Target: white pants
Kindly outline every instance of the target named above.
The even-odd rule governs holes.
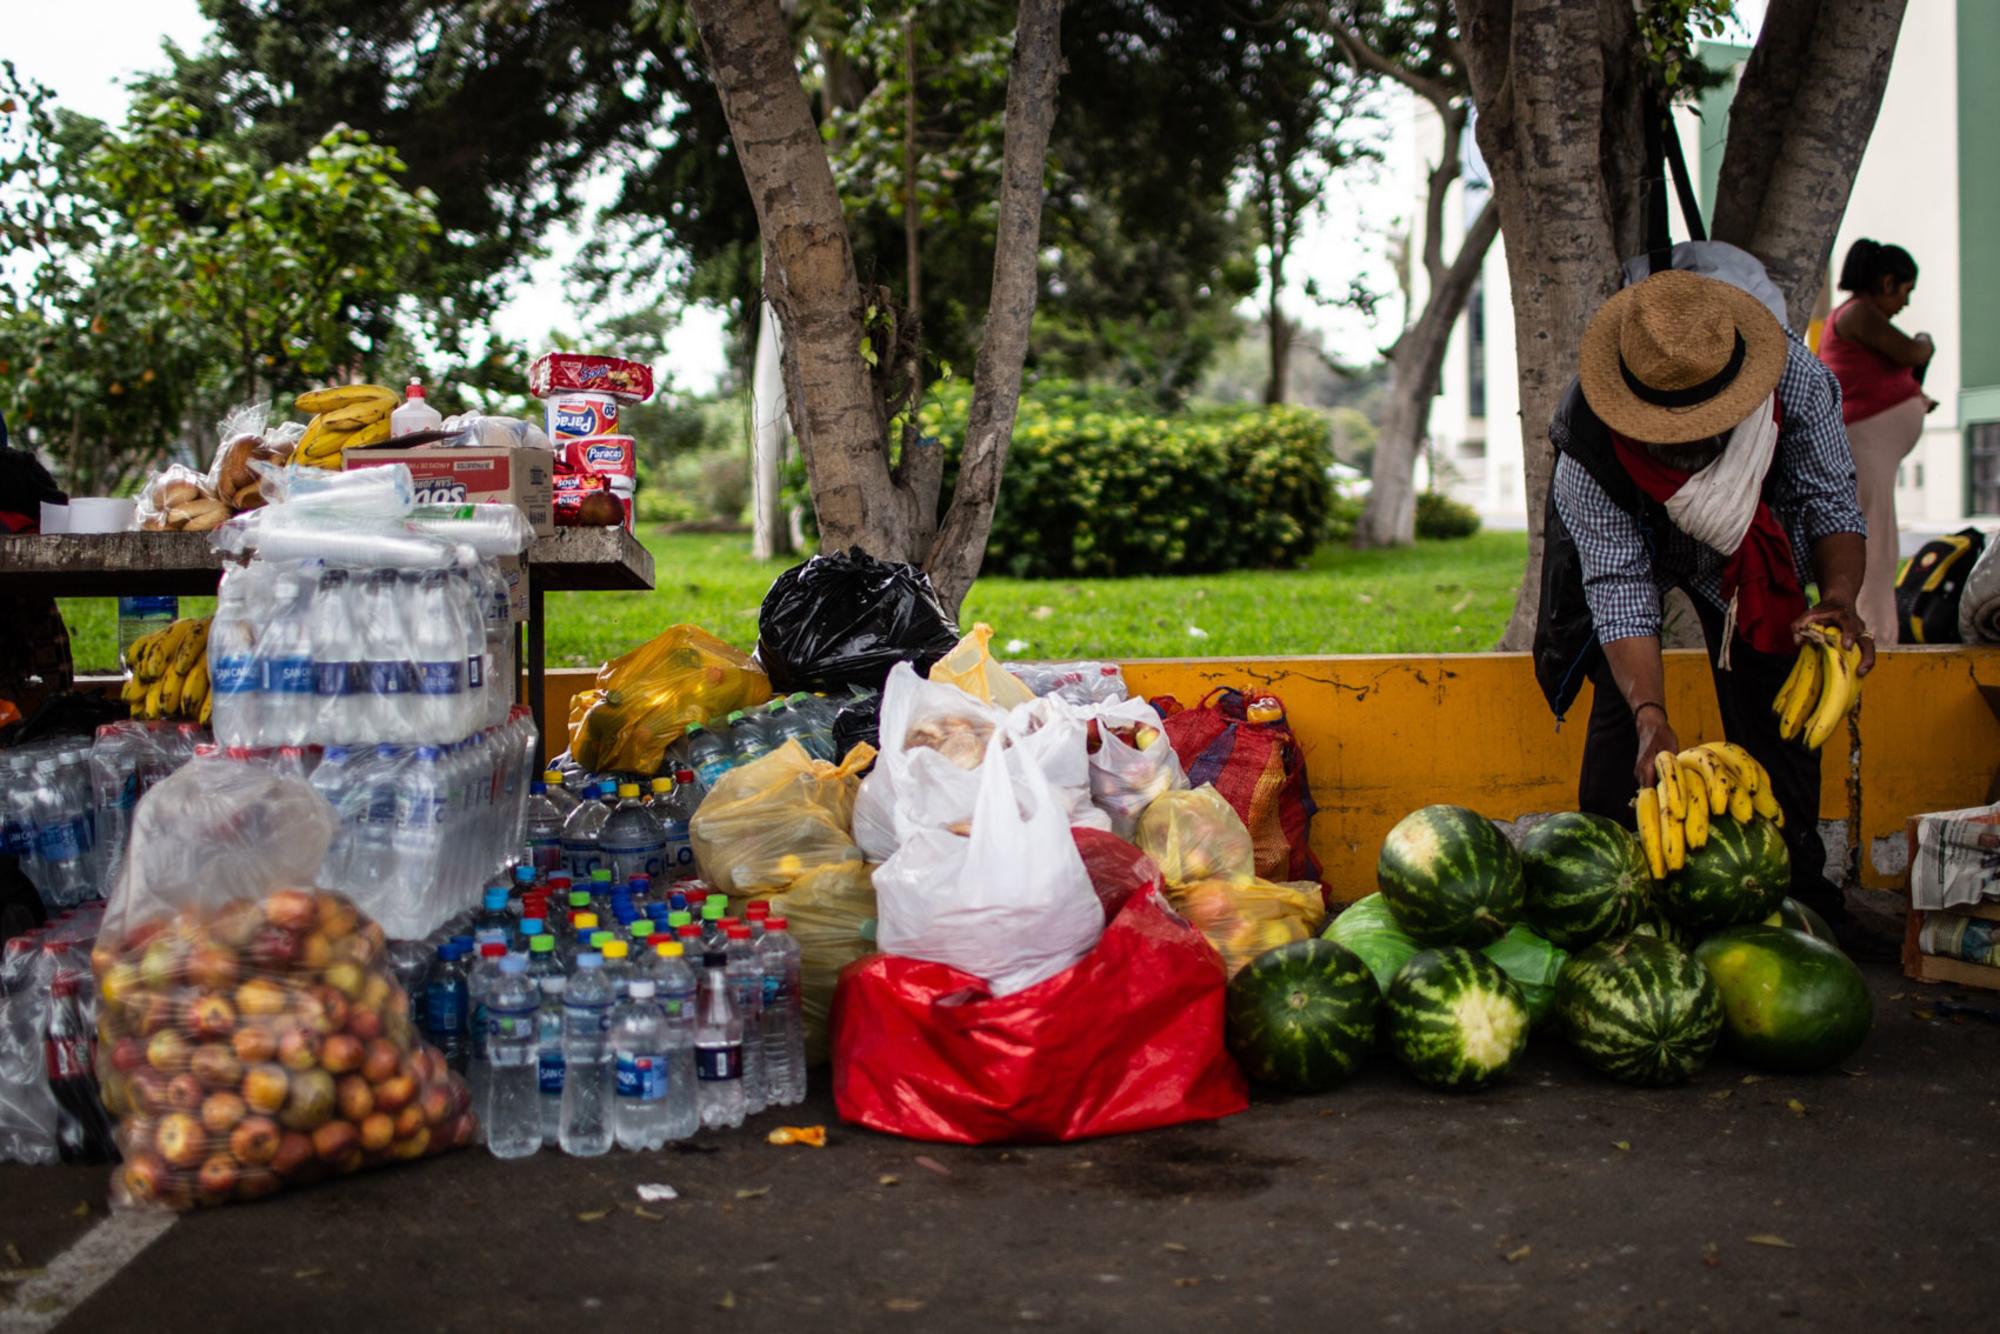
[[[1920,439],[1925,415],[1925,398],[1919,394],[1867,418],[1848,424],[1847,431],[1856,468],[1860,504],[1867,527],[1865,576],[1858,599],[1858,612],[1879,647],[1896,644],[1900,638],[1895,607],[1894,588],[1899,558],[1899,541],[1895,508],[1895,487],[1898,466]]]

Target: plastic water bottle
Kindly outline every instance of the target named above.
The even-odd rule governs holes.
[[[726,929],[726,971],[732,987],[732,1000],[741,1022],[743,1038],[743,1089],[746,1114],[753,1115],[763,1112],[769,1104],[762,1017],[764,980],[748,926],[737,924]]]
[[[693,1136],[700,1127],[695,1052],[698,994],[694,972],[688,965],[679,942],[666,942],[656,947],[655,986],[666,1019],[669,1057],[666,1136],[670,1142]]]
[[[442,425],[442,415],[428,403],[421,378],[413,377],[408,382],[405,400],[392,411],[390,419],[391,436],[400,436],[439,429]]]
[[[628,998],[616,1008],[612,1025],[612,1044],[615,1055],[615,1136],[619,1147],[630,1150],[657,1149],[667,1143],[666,1116],[671,1067],[665,1015],[655,1000],[655,984],[649,977],[632,981]]]
[[[257,653],[260,619],[251,617],[251,595],[268,568],[260,564],[231,568],[221,580],[209,631],[208,656],[212,702],[211,719],[216,737],[226,746],[250,745],[262,729],[258,715],[261,695]]]
[[[727,944],[726,930],[720,922],[727,910],[727,899],[719,894],[711,894],[702,904],[700,919],[701,936],[704,952],[726,950]]]
[[[609,1042],[610,1018],[616,999],[613,984],[603,972],[601,956],[588,951],[578,957],[576,973],[569,979],[564,998],[564,1076],[561,1148],[571,1156],[594,1156],[606,1153],[612,1144],[611,1106],[612,1060]]]
[[[124,659],[133,641],[144,635],[170,626],[179,616],[177,596],[139,596],[135,597],[120,597],[117,601],[117,640],[120,659]]]
[[[682,769],[676,773],[670,790],[655,812],[662,826],[663,840],[663,873],[655,881],[668,884],[698,875],[691,839],[691,821],[700,803],[700,793],[692,770]]]
[[[580,804],[577,795],[569,789],[560,770],[549,769],[541,773],[546,795],[550,802],[565,819]]]
[[[95,891],[89,863],[90,832],[82,811],[65,797],[56,760],[44,758],[33,767],[27,807],[34,843],[34,863],[30,876],[48,905],[69,906],[81,903]]]
[[[637,785],[628,783],[617,787],[618,803],[599,830],[600,865],[608,867],[612,883],[623,884],[635,876],[659,876],[664,870],[665,835],[659,821],[641,801]]]
[[[704,790],[710,790],[735,762],[735,756],[731,745],[715,732],[699,724],[694,724],[688,728],[684,738],[684,752],[687,764],[693,771]]]
[[[356,885],[389,881],[396,868],[395,836],[399,789],[408,758],[399,747],[383,744],[350,760],[353,787],[357,792],[359,819],[349,857],[349,871]]]
[[[441,878],[440,833],[448,797],[440,783],[441,753],[437,747],[419,746],[401,769],[399,786],[395,793],[395,825],[392,841],[395,860],[395,882],[400,892],[413,897],[424,897]]]
[[[830,759],[830,739],[822,737],[810,712],[809,697],[799,693],[786,700],[772,702],[767,710],[776,743],[780,745],[789,740],[798,742],[810,757],[825,760]]]
[[[733,1003],[731,982],[727,974],[727,956],[719,950],[704,955],[695,1043],[700,1123],[708,1128],[741,1126],[745,1116],[745,1096],[743,1087],[744,1029]]]
[[[312,585],[301,576],[281,571],[273,585],[271,609],[259,642],[261,662],[260,731],[254,743],[263,746],[298,746],[314,740],[316,703],[310,622]]]
[[[580,802],[565,820],[562,831],[561,840],[565,871],[575,882],[588,885],[597,869],[606,868],[600,846],[600,833],[611,814],[611,808],[599,799]]]
[[[308,620],[314,676],[314,719],[312,739],[340,743],[375,740],[367,730],[366,674],[349,571],[331,567],[320,575],[312,601]]]
[[[364,709],[367,732],[381,742],[403,742],[426,739],[413,704],[415,672],[403,610],[401,581],[396,570],[383,568],[368,575],[357,603],[368,697]]]
[[[465,663],[467,652],[462,625],[449,602],[445,572],[433,569],[411,579],[416,588],[408,621],[410,654],[415,670],[415,717],[419,720],[423,739],[447,742],[463,735],[464,704],[466,696]]]
[[[320,763],[309,777],[309,785],[324,798],[336,813],[339,823],[321,866],[321,883],[326,886],[346,888],[357,883],[352,877],[354,861],[367,814],[368,790],[357,780],[365,777],[365,771],[346,746],[327,746]]]
[[[465,647],[465,693],[453,735],[465,735],[488,725],[487,686],[488,664],[485,619],[480,611],[478,589],[470,577],[468,566],[478,563],[469,548],[461,548],[461,565],[446,572],[446,598],[448,611],[455,618],[460,641]]]
[[[500,964],[506,956],[506,946],[487,932],[482,932],[476,955],[467,976],[467,1078],[475,1112],[482,1127],[488,1119],[492,1072],[487,1044],[489,1033],[487,1007],[487,998],[498,980]]]
[[[664,823],[663,808],[671,792],[673,783],[670,773],[651,779],[648,790],[643,798],[646,808]]]
[[[735,753],[734,765],[748,763],[768,753],[775,744],[761,714],[739,710],[728,714],[730,737]]]
[[[540,1124],[543,1144],[558,1146],[563,1122],[563,1099],[565,1076],[565,996],[567,977],[558,971],[537,978],[540,1001],[536,1023],[538,1088],[540,1101]]]
[[[629,989],[635,977],[628,940],[612,936],[600,943],[599,952],[603,960],[600,972],[611,981],[617,997],[622,1000],[629,996]]]
[[[755,948],[763,979],[762,1029],[768,1102],[775,1107],[800,1103],[806,1094],[806,1070],[804,1053],[801,978],[802,955],[796,939],[790,935],[785,917],[769,917]]]
[[[437,946],[435,960],[425,980],[424,1018],[423,1029],[426,1040],[442,1054],[451,1068],[462,1072],[466,1070],[468,1000],[466,974],[462,965],[463,949],[455,940]]]
[[[539,1083],[539,987],[527,975],[527,960],[520,955],[509,955],[500,961],[497,976],[486,998],[487,1056],[491,1071],[485,1122],[488,1147],[496,1158],[517,1158],[533,1154],[543,1143]]]
[[[557,941],[553,936],[543,932],[530,937],[526,955],[529,974],[538,982],[548,976],[565,976],[562,962],[556,951]]]

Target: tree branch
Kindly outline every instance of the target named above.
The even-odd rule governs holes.
[[[1446,84],[1418,73],[1391,59],[1365,41],[1357,30],[1334,15],[1328,5],[1322,3],[1320,7],[1323,20],[1348,59],[1357,66],[1402,84],[1429,102],[1442,113],[1459,97],[1458,91]]]
[[[1007,88],[1002,176],[991,293],[986,326],[975,365],[974,385],[958,479],[952,502],[924,563],[947,607],[955,609],[978,574],[1018,409],[1022,372],[1039,285],[1038,270],[1046,156],[1062,65],[1059,24],[1064,0],[1021,0]]]

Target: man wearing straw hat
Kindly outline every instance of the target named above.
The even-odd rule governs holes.
[[[1536,674],[1560,720],[1586,679],[1595,686],[1579,782],[1579,807],[1632,825],[1634,784],[1652,784],[1654,756],[1712,737],[1679,738],[1666,701],[1661,652],[1662,598],[1671,587],[1684,589],[1702,624],[1726,738],[1742,745],[1768,769],[1785,821],[1794,896],[1836,921],[1848,917],[1839,890],[1824,876],[1825,850],[1818,832],[1819,753],[1780,739],[1771,707],[1808,625],[1829,624],[1862,649],[1862,671],[1873,667],[1874,644],[1854,607],[1865,567],[1865,530],[1837,386],[1759,298],[1729,282],[1670,269],[1623,289],[1604,304],[1585,331],[1578,372],[1550,426],[1558,459],[1551,486],[1542,597],[1535,646]],[[1816,585],[1819,600],[1809,607],[1804,589]]]

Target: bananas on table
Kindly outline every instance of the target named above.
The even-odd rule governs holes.
[[[183,718],[207,725],[210,720],[210,682],[206,655],[210,617],[180,619],[167,626],[135,639],[126,651],[126,662],[130,673],[121,690],[121,698],[128,703],[132,717],[146,719]]]
[[[391,437],[390,416],[401,400],[396,392],[382,385],[362,384],[312,390],[294,400],[298,410],[313,413],[295,455],[301,463],[326,469],[339,469],[344,450],[381,444]]]
[[[1843,648],[1838,628],[1821,625],[1812,627],[1813,634],[1799,652],[1795,666],[1772,703],[1773,711],[1778,715],[1780,736],[1797,740],[1811,749],[1818,749],[1827,742],[1856,703],[1860,692],[1860,645]]]
[[[1729,742],[1707,742],[1676,754],[1664,751],[1655,756],[1656,783],[1640,789],[1635,800],[1639,832],[1652,876],[1660,880],[1684,867],[1687,851],[1706,846],[1712,821],[1725,818],[1745,823],[1757,818],[1769,819],[1782,829],[1785,819],[1772,791],[1768,771],[1740,745]]]

